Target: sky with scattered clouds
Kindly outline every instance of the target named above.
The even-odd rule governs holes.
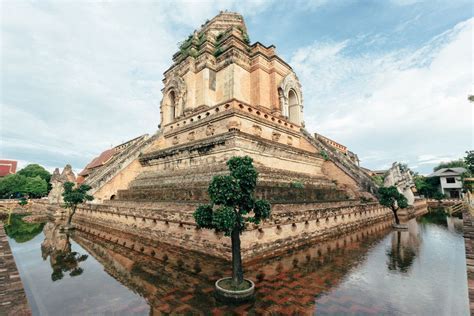
[[[305,123],[308,130],[322,134],[343,144],[359,155],[363,166],[373,169],[387,168],[394,161],[406,162],[415,171],[428,174],[437,163],[462,157],[465,151],[474,148],[473,103],[468,103],[467,96],[473,93],[473,52],[474,22],[472,1],[406,0],[376,1],[280,0],[148,1],[22,1],[2,0],[0,4],[1,20],[0,79],[0,158],[18,159],[21,167],[30,162],[39,163],[50,169],[70,163],[78,171],[102,151],[141,134],[157,132],[163,73],[171,64],[171,55],[177,51],[177,44],[199,26],[222,10],[236,11],[244,15],[251,40],[275,45],[279,54],[293,67],[303,86]]]

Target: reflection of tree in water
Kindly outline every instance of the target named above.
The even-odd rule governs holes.
[[[70,234],[61,230],[61,226],[50,222],[45,225],[44,229],[45,239],[41,245],[42,256],[44,261],[50,256],[50,263],[53,270],[51,277],[52,281],[56,281],[62,279],[65,273],[69,273],[71,277],[77,276],[83,274],[83,269],[79,267],[79,263],[87,259],[88,255],[83,255],[71,250]]]
[[[434,224],[441,225],[446,227],[447,225],[447,216],[445,212],[445,208],[441,207],[431,209],[430,212],[419,218],[419,222],[423,224]]]
[[[11,238],[15,240],[17,243],[21,243],[26,242],[32,239],[38,235],[43,229],[44,223],[31,223],[25,222],[21,219],[27,215],[21,214],[12,214],[10,220],[10,224],[4,226],[6,234]]]
[[[389,270],[394,271],[398,271],[403,273],[407,273],[412,265],[414,261],[417,254],[419,248],[420,240],[417,227],[415,222],[408,224],[408,231],[396,231],[392,232],[392,243],[391,247],[387,252],[388,259],[387,264]]]

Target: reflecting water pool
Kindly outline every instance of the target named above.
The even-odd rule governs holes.
[[[219,278],[230,273],[230,264],[222,260],[156,243],[151,245],[133,236],[91,225],[85,226],[78,225],[77,230],[70,234],[60,231],[58,223],[28,224],[17,218],[8,229],[11,233],[9,240],[25,289],[31,307],[35,315],[81,315],[85,314],[144,315],[167,313],[205,313],[222,311],[261,313],[340,314],[375,314],[468,315],[467,284],[461,219],[427,215],[417,220],[410,220],[408,231],[392,231],[389,223],[381,223],[327,242],[316,242],[310,246],[272,258],[245,264],[245,275],[256,282],[257,290],[255,301],[238,306],[229,306],[215,300],[213,296],[213,283]]]

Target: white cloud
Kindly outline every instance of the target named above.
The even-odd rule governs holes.
[[[357,39],[324,43],[316,43],[308,47],[300,48],[293,56],[290,63],[302,81],[305,104],[305,120],[309,129],[317,131],[343,143],[361,154],[363,163],[372,168],[380,168],[390,162],[403,160],[413,163],[417,162],[417,157],[428,154],[443,158],[450,157],[460,158],[467,149],[473,148],[473,114],[472,105],[467,102],[467,95],[472,92],[473,77],[472,60],[472,30],[474,18],[459,24],[452,29],[434,38],[423,46],[413,51],[404,50],[358,54],[353,53],[361,42]],[[428,164],[435,164],[435,159]]]
[[[90,2],[86,4],[77,2],[51,2],[3,1],[1,13],[1,95],[0,99],[1,129],[0,156],[62,167],[66,163],[71,163],[74,168],[81,168],[96,155],[107,148],[142,134],[155,132],[159,123],[159,103],[161,99],[162,74],[172,63],[171,58],[177,49],[177,44],[202,23],[224,9],[236,10],[250,17],[270,5],[272,1],[214,1],[190,1],[139,2]]]

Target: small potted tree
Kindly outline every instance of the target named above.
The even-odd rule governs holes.
[[[62,194],[64,203],[63,207],[70,210],[66,226],[64,228],[67,230],[72,228],[72,219],[76,211],[78,205],[83,203],[86,201],[93,201],[94,197],[86,193],[92,188],[88,185],[83,184],[76,188],[74,183],[70,182],[65,182],[63,185],[64,191]]]
[[[408,202],[405,196],[399,192],[395,186],[388,187],[383,187],[378,189],[379,197],[379,203],[384,206],[388,207],[392,210],[395,219],[395,223],[394,227],[397,228],[403,229],[407,228],[406,225],[401,225],[397,212],[399,209],[403,209],[408,207]]]
[[[240,235],[246,228],[248,223],[259,224],[261,220],[270,217],[271,207],[266,200],[257,200],[254,195],[258,174],[253,165],[253,161],[249,156],[244,157],[232,157],[227,163],[231,175],[221,175],[213,177],[208,189],[211,204],[200,205],[193,214],[198,227],[202,228],[213,229],[218,232],[223,232],[225,236],[231,236],[232,252],[232,277],[228,277],[218,280],[215,285],[218,296],[227,300],[235,302],[244,301],[253,297],[255,289],[254,283],[250,280],[244,279],[241,256]]]

